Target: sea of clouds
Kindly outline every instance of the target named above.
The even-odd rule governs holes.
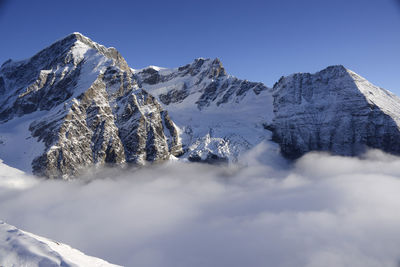
[[[265,144],[261,145],[241,159],[241,165],[227,167],[173,162],[136,170],[105,169],[92,171],[79,179],[67,182],[59,181],[39,180],[0,163],[0,219],[21,229],[68,244],[90,255],[102,258],[112,263],[130,266],[196,267],[201,266],[353,266],[397,266],[400,258],[400,158],[374,150],[358,158],[339,157],[321,153],[310,153],[294,163],[289,163],[278,156],[271,154]]]

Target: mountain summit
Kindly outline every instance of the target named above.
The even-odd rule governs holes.
[[[26,60],[15,62],[11,60],[6,61],[0,68],[0,92],[2,96],[0,100],[0,121],[5,121],[40,110],[49,110],[67,100],[81,89],[94,81],[100,73],[104,73],[108,67],[114,66],[124,71],[130,71],[129,67],[118,51],[113,48],[107,48],[92,41],[88,38],[78,33],[73,33],[55,43],[39,52],[33,57]],[[86,83],[88,84],[80,84],[77,82]]]
[[[395,154],[400,154],[400,99],[388,91],[373,85],[357,74],[341,66],[331,66],[315,74],[301,73],[283,77],[271,88],[259,83],[239,79],[228,74],[219,59],[198,58],[191,63],[178,68],[168,69],[152,66],[139,70],[131,69],[116,48],[107,48],[78,33],[73,33],[58,41],[28,59],[16,62],[8,59],[0,68],[0,157],[7,164],[37,175],[52,178],[68,178],[78,174],[87,167],[108,164],[144,164],[174,159],[215,163],[239,161],[242,154],[262,142],[268,142],[273,153],[281,153],[289,158],[297,158],[311,150],[326,151],[341,155],[358,155],[369,147],[376,148]]]

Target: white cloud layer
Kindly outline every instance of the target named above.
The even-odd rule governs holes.
[[[84,177],[84,182],[38,181],[0,163],[0,219],[28,231],[66,243],[90,255],[99,257],[116,264],[131,266],[195,267],[200,266],[353,266],[397,266],[400,258],[400,158],[388,155],[378,151],[371,151],[362,158],[347,158],[318,153],[311,153],[300,159],[294,166],[290,166],[281,158],[266,154],[262,146],[255,149],[244,158],[248,167],[218,167],[207,165],[172,163],[134,171],[119,171],[107,169]],[[90,180],[91,175],[101,179]]]

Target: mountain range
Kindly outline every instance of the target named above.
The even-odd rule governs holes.
[[[337,155],[352,156],[361,155],[367,148],[377,148],[393,154],[400,154],[400,99],[389,91],[375,86],[356,73],[340,65],[328,67],[314,74],[298,73],[282,78],[271,88],[261,83],[242,80],[228,74],[219,59],[196,58],[192,63],[176,68],[169,69],[152,66],[142,69],[132,69],[115,48],[107,48],[78,33],[73,33],[58,41],[28,59],[20,61],[7,60],[0,68],[0,158],[8,165],[38,176],[67,179],[76,176],[88,167],[108,165],[144,165],[170,160],[215,163],[237,163],[245,152],[263,142],[270,143],[269,148],[289,159],[296,159],[310,151],[326,151]]]

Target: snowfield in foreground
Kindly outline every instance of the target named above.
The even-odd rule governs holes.
[[[259,145],[241,160],[247,166],[233,166],[229,167],[176,163],[169,163],[133,171],[110,169],[98,170],[70,182],[37,180],[18,172],[10,172],[10,167],[0,164],[0,187],[0,218],[18,228],[68,244],[86,253],[120,265],[162,267],[233,266],[336,266],[368,267],[397,266],[400,258],[400,158],[372,150],[360,158],[350,158],[312,153],[303,157],[293,165],[289,165],[279,156],[269,154],[271,150]],[[6,238],[3,234],[0,246],[4,247]],[[15,177],[17,183],[6,182]]]
[[[77,266],[88,267],[118,267],[98,258],[88,256],[77,250],[67,245],[20,230],[12,226],[0,221],[0,266],[21,266],[30,267],[39,266],[54,267],[58,266],[69,267]]]

